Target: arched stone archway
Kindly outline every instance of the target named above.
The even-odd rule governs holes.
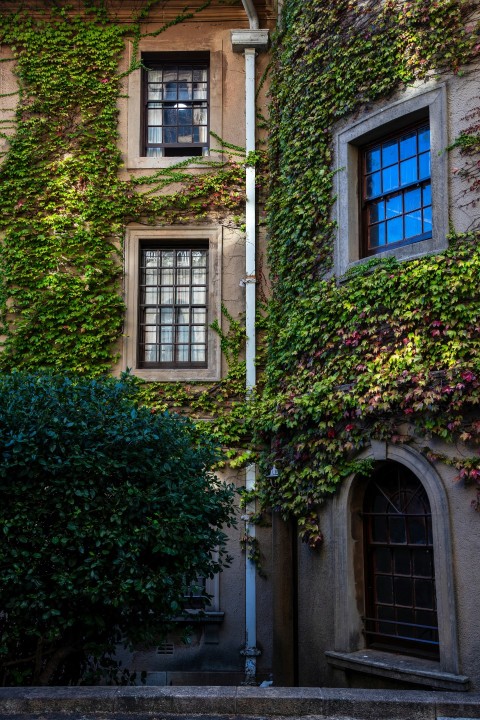
[[[384,442],[373,441],[371,446],[360,455],[358,459],[371,458],[377,463],[388,461],[397,463],[409,469],[418,479],[425,489],[431,506],[437,600],[440,655],[438,666],[439,671],[455,675],[459,674],[459,666],[453,568],[452,559],[449,508],[447,497],[440,475],[424,456],[410,446],[390,445]],[[335,549],[335,652],[354,653],[365,648],[362,618],[364,613],[363,528],[361,515],[364,493],[368,479],[352,475],[342,485],[333,502],[333,522]]]

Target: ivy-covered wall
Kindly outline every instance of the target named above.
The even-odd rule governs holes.
[[[28,7],[15,0],[2,0],[0,25],[1,61],[4,82],[13,67],[18,90],[7,85],[1,99],[3,111],[0,128],[3,148],[0,169],[0,233],[2,238],[0,285],[0,316],[2,339],[0,370],[44,368],[95,376],[117,368],[125,315],[122,286],[123,242],[128,225],[166,227],[173,224],[204,223],[243,229],[245,151],[220,137],[212,138],[212,146],[224,152],[219,159],[196,159],[193,169],[182,157],[175,166],[132,172],[124,165],[125,118],[119,126],[119,109],[126,108],[129,76],[139,68],[139,47],[148,40],[151,48],[164,34],[173,39],[176,27],[188,39],[194,19],[201,18],[207,33],[210,20],[239,17],[244,25],[247,19],[240,3],[239,8],[195,2],[176,16],[174,7],[163,10],[160,1],[137,3],[82,2],[74,6],[66,2],[51,3],[39,0]],[[204,425],[226,447],[245,443],[250,433],[244,430],[243,411],[244,365],[241,358],[244,336],[240,321],[226,309],[214,322],[228,366],[226,377],[217,384],[148,383],[141,393],[142,401],[161,411],[167,407],[196,416],[218,418]],[[238,277],[230,278],[238,293]]]
[[[48,369],[55,372],[97,377],[119,369],[126,311],[123,290],[125,236],[129,228],[152,228],[215,226],[236,241],[228,247],[223,233],[222,312],[212,319],[213,332],[218,335],[223,357],[222,377],[216,382],[139,382],[138,400],[156,413],[169,409],[193,417],[205,433],[215,438],[234,468],[250,453],[252,432],[245,405],[244,320],[237,313],[245,292],[238,285],[244,273],[244,179],[246,162],[257,162],[257,157],[246,158],[242,145],[244,132],[238,110],[244,105],[244,58],[231,50],[230,29],[249,25],[241,2],[193,1],[183,11],[179,2],[103,0],[32,0],[0,0],[0,281],[0,371]],[[211,137],[211,148],[218,151],[209,158],[196,158],[193,168],[186,158],[169,167],[130,168],[127,153],[129,79],[138,72],[141,51],[158,51],[211,49],[208,43],[213,37],[217,54],[215,82],[223,83],[223,105],[216,107],[226,137]],[[200,646],[201,626],[194,632],[193,651],[177,647],[175,658],[161,658],[167,668],[237,671],[234,681],[241,681],[244,660],[237,651],[244,639],[242,596],[244,560],[236,531],[230,547],[234,560],[222,587],[222,608],[229,607],[229,625],[220,626],[221,652],[216,645]],[[258,669],[270,672],[269,627],[267,623],[259,634],[264,650]],[[241,475],[227,469],[228,479],[241,483]],[[266,608],[271,596],[264,590],[259,606]],[[145,662],[158,666],[155,647]]]
[[[399,93],[404,87],[427,80],[468,78],[479,45],[474,3],[466,0],[420,0],[375,2],[286,0],[273,50],[269,160],[269,265],[273,283],[267,334],[268,356],[265,378],[255,405],[243,403],[242,326],[227,312],[218,328],[231,371],[221,382],[206,386],[154,383],[143,386],[142,399],[159,410],[167,407],[216,420],[204,424],[236,458],[252,457],[251,428],[256,427],[258,446],[265,446],[264,467],[276,462],[282,474],[275,485],[259,482],[261,502],[297,516],[305,538],[314,546],[322,541],[315,509],[357,465],[356,455],[372,437],[407,443],[412,435],[437,436],[453,444],[466,443],[462,455],[443,459],[457,465],[462,479],[475,482],[480,475],[475,445],[480,429],[474,416],[478,397],[478,295],[479,263],[476,226],[459,235],[453,225],[446,253],[402,263],[380,257],[352,271],[346,282],[339,283],[331,275],[336,228],[332,213],[335,168],[331,136],[337,124]],[[125,310],[121,296],[122,244],[126,225],[132,222],[165,225],[215,217],[217,222],[241,223],[244,166],[241,149],[232,148],[229,162],[206,164],[204,173],[192,174],[184,164],[130,177],[121,166],[118,130],[118,106],[124,78],[137,67],[136,52],[129,68],[118,70],[126,41],[137,47],[141,37],[158,36],[174,23],[191,17],[188,12],[152,31],[148,15],[160,3],[148,2],[118,23],[105,2],[85,2],[77,14],[65,3],[41,3],[34,15],[16,2],[3,0],[0,39],[9,49],[18,80],[18,96],[13,95],[14,125],[6,113],[3,128],[10,141],[0,169],[0,230],[2,234],[0,314],[4,336],[0,364],[1,369],[45,367],[94,375],[109,371],[115,363]],[[454,201],[474,217],[478,183],[478,109],[472,107],[452,140],[460,161],[451,170],[469,192]]]
[[[258,434],[270,446],[264,457],[266,468],[274,461],[280,473],[277,482],[261,482],[260,493],[264,503],[278,509],[285,516],[296,514],[304,540],[314,547],[322,542],[316,507],[335,491],[344,477],[361,468],[356,456],[373,438],[406,444],[419,436],[430,460],[455,464],[463,481],[478,484],[480,475],[478,403],[480,399],[480,255],[476,203],[478,191],[478,105],[465,109],[462,127],[450,128],[458,162],[449,171],[464,179],[463,190],[442,199],[462,207],[469,218],[470,230],[459,234],[452,224],[447,252],[401,263],[381,255],[351,270],[341,281],[332,275],[334,245],[337,231],[334,214],[334,179],[337,169],[333,155],[333,133],[338,124],[354,120],[390,99],[401,99],[403,89],[427,81],[475,81],[474,59],[478,53],[478,17],[474,3],[464,0],[394,0],[358,2],[351,0],[286,0],[273,52],[271,123],[270,127],[269,262],[273,277],[273,296],[269,314],[266,386],[258,404]],[[450,457],[437,458],[429,449],[429,438],[440,438],[456,449]]]

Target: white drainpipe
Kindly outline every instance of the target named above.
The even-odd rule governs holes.
[[[256,212],[255,167],[248,165],[246,169],[246,284],[245,288],[246,294],[245,306],[246,310],[246,389],[247,397],[256,383],[256,335],[255,330],[256,298]],[[256,676],[256,660],[258,652],[256,634],[256,566],[249,558],[247,547],[245,575],[245,683],[254,683]],[[245,56],[246,126],[246,153],[255,152],[255,61],[256,51],[252,48],[246,48],[244,52]],[[256,464],[250,464],[246,470],[246,491],[251,491],[255,488],[256,476]],[[256,534],[255,524],[246,521],[246,534],[254,541]],[[247,504],[246,512],[248,518],[255,510],[255,502]]]
[[[241,284],[245,286],[246,334],[246,393],[248,397],[256,383],[256,369],[255,365],[256,353],[255,325],[256,311],[256,175],[255,166],[247,165],[246,170],[246,254],[245,277]],[[256,122],[255,89],[255,59],[257,50],[266,50],[268,43],[268,31],[258,29],[259,21],[252,0],[242,0],[249,22],[250,30],[232,31],[232,44],[234,51],[243,51],[245,59],[245,109],[246,131],[246,153],[254,152],[256,148],[255,138]],[[256,684],[256,658],[260,653],[257,648],[256,625],[256,564],[250,560],[247,543],[246,554],[245,581],[245,646],[241,653],[245,656],[245,684]],[[249,522],[250,515],[255,512],[255,503],[248,503],[245,515],[245,534],[254,540],[256,533],[255,525]],[[250,464],[246,470],[246,490],[251,491],[255,488],[256,474],[256,464]]]

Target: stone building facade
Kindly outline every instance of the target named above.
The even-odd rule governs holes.
[[[325,542],[319,553],[298,542],[296,528],[274,516],[272,529],[257,529],[267,576],[251,583],[252,567],[240,550],[238,530],[230,532],[231,567],[205,585],[213,600],[205,613],[190,612],[188,642],[183,641],[185,622],[153,648],[139,648],[121,658],[126,666],[138,673],[146,671],[146,684],[240,684],[246,677],[245,648],[255,660],[257,682],[272,677],[276,685],[439,688],[458,691],[480,690],[479,637],[476,606],[480,577],[476,558],[480,550],[479,524],[451,467],[430,462],[421,451],[425,440],[404,427],[412,442],[405,446],[373,439],[359,456],[373,461],[370,477],[351,476],[319,511]],[[406,261],[446,250],[451,225],[459,233],[468,231],[479,217],[474,205],[462,202],[469,189],[456,171],[460,151],[444,152],[460,133],[464,116],[475,109],[480,89],[476,65],[464,72],[417,82],[342,119],[333,130],[336,183],[334,272],[341,284],[348,269],[365,263],[374,251]],[[212,2],[204,10],[156,36],[155,31],[182,11],[181,3],[168,2],[151,11],[138,47],[126,42],[121,71],[130,67],[133,52],[141,55],[144,66],[126,74],[118,109],[123,178],[152,175],[190,156],[221,161],[224,156],[215,136],[237,147],[246,145],[246,55],[257,54],[254,77],[257,87],[268,63],[267,32],[275,25],[276,9],[268,1]],[[202,221],[173,224],[129,223],[124,238],[124,294],[127,313],[116,373],[128,369],[146,381],[216,382],[227,373],[218,335],[209,327],[214,320],[222,321],[222,304],[234,318],[245,311],[246,286],[253,284],[245,265],[247,238],[235,219],[208,212]],[[405,173],[405,189],[395,186],[395,197],[404,204],[387,217],[391,191],[373,191],[367,202],[376,203],[376,218],[369,223],[367,253],[360,243],[359,195],[363,181],[372,185],[388,173]],[[3,119],[13,118],[10,94],[17,84],[10,63],[0,63],[0,109]],[[116,7],[118,22],[127,22],[135,3],[119,2]],[[225,477],[243,487],[244,471],[225,471]],[[405,615],[379,616],[380,608],[402,606]],[[371,165],[362,181],[358,167],[366,152]],[[257,233],[256,258],[265,253],[265,235]],[[459,449],[437,443],[434,449],[449,456]],[[395,516],[397,537],[413,537],[411,544],[392,541]],[[262,84],[256,103],[266,108],[266,90]],[[253,595],[256,617],[248,617],[248,594]],[[246,639],[246,625],[253,622],[255,642]],[[194,302],[173,301],[174,297],[196,297]],[[3,58],[11,57],[7,47],[0,49]],[[8,148],[8,127],[1,148]],[[258,13],[258,24],[252,23],[252,11]],[[393,227],[400,215],[403,229]],[[179,319],[187,305],[191,314]]]
[[[342,482],[332,499],[327,499],[318,513],[325,543],[316,552],[295,540],[296,530],[275,520],[273,531],[275,554],[290,559],[274,577],[274,675],[280,683],[345,687],[443,689],[461,692],[480,689],[477,657],[480,638],[473,612],[480,579],[477,557],[480,547],[478,516],[469,504],[475,492],[458,479],[458,470],[448,464],[448,458],[471,453],[471,447],[443,443],[437,438],[419,436],[408,421],[398,430],[404,441],[366,439],[357,460],[371,459],[369,475],[354,474]],[[458,172],[465,161],[458,148],[448,150],[478,111],[479,67],[473,62],[458,74],[445,73],[412,83],[384,99],[368,102],[333,126],[334,214],[335,228],[333,274],[339,287],[348,287],[348,272],[378,258],[397,258],[401,263],[443,253],[452,241],[448,233],[478,232],[477,187]],[[431,153],[431,161],[422,176],[422,152]],[[408,208],[411,191],[418,199]],[[368,222],[366,246],[361,240]],[[417,227],[408,227],[415,214]],[[435,456],[447,458],[445,463],[435,461]],[[422,132],[428,140],[422,149]],[[395,158],[386,157],[392,147]],[[345,408],[349,407],[347,386]],[[405,149],[412,141],[412,152]]]
[[[254,97],[268,62],[269,31],[275,24],[276,10],[270,2],[211,2],[204,5],[194,0],[186,10],[179,2],[153,3],[136,45],[128,35],[117,72],[125,74],[118,104],[119,149],[122,157],[121,179],[149,178],[190,158],[189,168],[194,178],[206,171],[202,161],[220,164],[228,160],[228,147],[234,147],[239,157],[248,144],[246,102],[250,102],[250,143],[262,140],[256,124],[256,111],[266,113],[266,86]],[[123,335],[117,346],[119,359],[113,370],[116,374],[127,370],[145,381],[215,384],[225,376],[228,368],[220,347],[220,334],[210,326],[216,321],[224,332],[229,329],[222,308],[235,320],[246,315],[246,242],[242,217],[234,217],[226,211],[206,211],[201,219],[157,224],[151,216],[127,225],[123,239],[124,255],[123,292],[126,309]],[[199,586],[192,589],[188,614],[166,638],[159,638],[157,647],[139,647],[131,653],[118,650],[123,666],[140,678],[144,672],[147,685],[206,684],[239,684],[245,679],[246,611],[246,563],[251,565],[241,547],[240,538],[245,531],[245,522],[239,519],[237,527],[230,530],[228,551],[232,558],[231,566],[213,579],[199,579]],[[15,132],[15,68],[8,45],[0,48],[4,62],[0,64],[0,107],[2,122],[1,151],[8,150],[8,136]],[[261,620],[253,656],[258,679],[271,676],[271,624]],[[111,21],[127,27],[143,3],[115,2],[108,4]],[[259,617],[270,618],[271,588],[262,580],[255,590]],[[256,233],[258,207],[250,195],[254,252],[257,259],[266,253],[264,233]],[[218,474],[241,489],[245,484],[245,471],[226,470]],[[246,54],[250,54],[250,88],[246,90]],[[68,12],[82,14],[85,10],[83,2],[74,4]],[[44,3],[32,3],[32,13],[45,11]],[[204,593],[210,595],[210,603],[204,608]],[[7,2],[4,10],[11,12],[15,4]],[[130,71],[133,64],[141,60],[141,65]],[[267,550],[264,564],[270,563]]]

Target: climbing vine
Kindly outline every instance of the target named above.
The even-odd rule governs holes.
[[[480,260],[476,228],[461,237],[452,232],[447,252],[400,264],[378,258],[355,270],[340,284],[331,279],[334,235],[332,141],[334,124],[412,83],[463,73],[478,51],[478,29],[469,0],[394,0],[357,2],[353,0],[285,0],[281,27],[274,42],[269,156],[270,184],[268,219],[273,296],[268,308],[266,383],[254,402],[244,403],[243,326],[224,311],[224,324],[215,324],[230,369],[219,383],[141,384],[139,397],[155,411],[168,409],[191,414],[202,428],[226,447],[234,465],[252,458],[263,443],[263,466],[275,461],[281,473],[276,482],[259,481],[261,502],[297,517],[304,539],[316,547],[321,541],[316,509],[349,473],[363,469],[357,455],[372,438],[404,443],[422,435],[430,459],[454,464],[463,480],[479,484],[480,466],[476,447],[480,428],[474,412],[479,401]],[[76,14],[66,2],[39,2],[35,13],[4,0],[0,26],[0,42],[11,48],[18,81],[14,135],[1,126],[10,143],[0,169],[0,320],[3,339],[0,370],[49,368],[96,376],[112,369],[124,316],[121,283],[122,240],[128,222],[162,225],[207,219],[241,224],[245,162],[259,162],[225,143],[231,159],[221,165],[204,160],[202,172],[191,172],[187,160],[146,176],[125,179],[121,172],[117,105],[124,76],[137,68],[136,61],[123,73],[119,65],[127,39],[137,48],[155,0],[143,3],[128,23],[117,23],[102,0],[85,0]],[[470,180],[470,204],[478,190],[478,114],[474,110],[454,144],[464,163],[455,172]],[[457,457],[441,457],[435,440],[462,445]],[[154,34],[192,16],[187,10]]]
[[[75,8],[65,2],[40,2],[22,8],[20,3],[6,1],[0,22],[0,42],[11,49],[18,85],[13,135],[6,120],[0,131],[9,142],[0,170],[0,233],[3,241],[0,256],[0,324],[3,337],[0,370],[44,368],[93,376],[111,371],[115,361],[124,318],[121,280],[124,230],[129,222],[157,225],[205,221],[243,225],[245,152],[215,136],[214,140],[228,159],[222,163],[196,157],[193,172],[188,159],[150,174],[124,178],[119,142],[117,101],[122,95],[122,80],[140,65],[136,59],[124,72],[119,69],[126,42],[132,43],[135,59],[141,37],[157,35],[208,7],[211,0],[148,33],[145,24],[159,0],[151,0],[132,12],[130,22],[118,23],[103,0],[86,0]],[[224,310],[227,331],[222,331],[219,318],[214,322],[230,367],[227,377],[215,384],[148,383],[143,386],[138,396],[153,409],[192,413],[207,432],[228,448],[236,442],[242,455],[242,438],[249,437],[241,403],[245,364],[240,359],[244,334],[241,324]]]
[[[264,505],[298,517],[302,538],[314,548],[322,542],[317,509],[347,475],[365,470],[357,455],[373,439],[401,443],[424,437],[424,451],[433,460],[455,464],[462,479],[478,483],[480,475],[478,405],[480,398],[480,255],[477,232],[459,236],[452,231],[447,252],[403,263],[379,257],[351,271],[341,283],[331,277],[335,224],[332,218],[334,172],[332,142],[335,123],[413,83],[461,74],[479,51],[473,4],[465,0],[356,1],[352,0],[285,0],[282,26],[274,43],[270,156],[271,182],[268,211],[270,237],[269,260],[273,273],[273,298],[269,308],[267,385],[257,404],[259,435],[269,447],[263,458],[265,468],[274,461],[280,472],[278,480],[261,482],[258,490]],[[476,112],[456,143],[468,157],[461,173],[470,173],[473,190],[478,187],[478,117]],[[450,459],[432,451],[438,438],[463,449]]]
[[[117,105],[123,74],[117,69],[127,38],[137,43],[143,30],[137,14],[128,25],[116,23],[109,18],[103,3],[85,3],[83,15],[75,15],[66,3],[55,4],[36,16],[26,10],[4,14],[0,22],[0,41],[12,49],[19,86],[19,98],[15,119],[16,129],[0,170],[0,230],[2,234],[0,316],[5,339],[0,357],[1,369],[46,367],[94,375],[109,370],[115,357],[115,343],[121,333],[124,310],[120,292],[122,241],[126,224],[133,221],[160,224],[205,218],[209,212],[239,213],[243,197],[243,167],[238,157],[222,164],[204,161],[204,173],[193,175],[186,160],[147,176],[121,180]],[[149,2],[141,12],[142,22],[156,3]],[[135,61],[126,74],[139,66]]]

